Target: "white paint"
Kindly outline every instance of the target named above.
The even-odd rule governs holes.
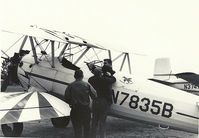
[[[39,108],[38,93],[36,92],[34,92],[29,99],[24,108],[29,108],[31,109],[26,109],[22,110],[22,112],[19,118],[19,122],[24,122],[33,120],[37,120],[41,119],[39,110],[38,106]]]

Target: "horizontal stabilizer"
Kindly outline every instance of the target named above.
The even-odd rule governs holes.
[[[36,120],[40,120],[54,118],[66,116],[70,116],[70,110],[71,110],[68,104],[61,100],[57,98],[56,97],[44,92],[15,92],[10,93],[2,92],[0,95],[0,123],[3,124],[31,121]]]
[[[155,79],[149,79],[149,80],[160,83],[166,85],[170,86],[170,85],[174,84],[173,83],[166,81],[159,80]]]
[[[185,73],[180,73],[176,74],[176,77],[178,77],[187,81],[199,87],[199,75],[191,72],[183,72]]]

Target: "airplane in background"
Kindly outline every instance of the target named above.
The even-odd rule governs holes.
[[[198,74],[191,72],[187,72],[175,73],[177,74],[172,73],[171,67],[170,60],[169,58],[159,58],[155,60],[154,73],[153,78],[149,79],[150,80],[163,84],[179,89],[185,91],[189,92],[193,94],[199,95],[199,74]]]
[[[136,120],[159,126],[167,126],[170,128],[181,130],[194,133],[198,133],[199,109],[199,97],[195,95],[157,83],[147,79],[136,78],[132,75],[130,59],[130,53],[121,51],[118,53],[106,48],[80,37],[63,32],[32,26],[19,31],[7,31],[7,32],[19,34],[20,38],[17,44],[21,42],[19,50],[11,57],[3,57],[4,59],[2,66],[2,86],[1,91],[5,91],[9,85],[14,82],[19,84],[23,87],[24,91],[18,92],[0,92],[0,120],[2,131],[5,136],[21,136],[23,129],[23,122],[36,120],[51,119],[52,123],[54,127],[65,127],[69,124],[70,108],[68,104],[64,102],[65,89],[67,88],[68,84],[74,81],[73,75],[75,70],[79,69],[83,70],[85,79],[86,81],[93,75],[91,65],[100,68],[103,66],[103,59],[108,58],[113,60],[113,69],[118,69],[114,75],[117,80],[113,87],[113,94],[112,92],[113,103],[110,110],[110,115],[130,120]],[[125,63],[129,73],[124,71]]]

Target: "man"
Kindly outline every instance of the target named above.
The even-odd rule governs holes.
[[[112,60],[110,59],[104,59],[104,66],[102,67],[102,71],[103,69],[105,73],[110,73],[111,76],[115,74],[115,72],[112,68]]]
[[[98,124],[99,126],[100,138],[104,138],[106,135],[105,131],[106,129],[106,121],[107,115],[109,108],[112,103],[112,84],[116,81],[115,77],[111,75],[107,75],[107,70],[102,68],[103,74],[102,76],[102,73],[99,68],[95,68],[93,72],[94,74],[94,76],[93,76],[88,80],[90,84],[94,87],[97,92],[98,97],[97,99],[93,101],[93,109],[92,128],[92,137],[96,137],[96,132]]]
[[[78,138],[85,137],[83,138],[88,138],[89,136],[90,124],[91,116],[91,112],[89,107],[90,101],[89,96],[93,99],[97,97],[96,91],[94,89],[89,83],[83,81],[83,74],[82,70],[76,70],[74,76],[74,77],[76,80],[70,84],[68,86],[65,93],[65,98],[66,102],[72,107],[70,115],[71,115],[71,120],[73,125],[75,137]]]

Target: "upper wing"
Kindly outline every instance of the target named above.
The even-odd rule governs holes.
[[[56,37],[54,34],[54,36],[51,34],[46,32],[46,31],[33,27],[24,27],[22,31],[22,29],[15,28],[11,28],[2,30],[2,31],[10,33],[20,34],[23,35],[30,36],[38,38],[50,40],[63,43],[67,43],[67,41],[62,39],[63,38]]]
[[[68,33],[56,31],[52,31],[46,29],[43,29],[45,31],[53,35],[54,35],[56,34],[58,37],[62,39],[67,41],[69,43],[81,46],[85,46],[99,49],[106,50],[108,49],[106,49],[100,45],[95,43],[83,38],[76,35],[66,34]],[[53,32],[55,33],[53,34],[52,32]],[[41,29],[43,28],[39,28]]]
[[[199,75],[191,72],[187,72],[183,73],[180,73],[176,74],[176,78],[177,77],[181,78],[197,86],[199,86]]]
[[[38,38],[50,40],[63,43],[69,43],[81,46],[85,46],[99,49],[106,50],[105,48],[95,43],[89,41],[81,37],[76,36],[65,33],[66,32],[61,32],[53,30],[46,29],[42,28],[32,27],[24,27],[23,30],[21,29],[16,28],[8,29],[1,30],[5,32],[20,34],[23,35],[32,36]],[[13,31],[10,31],[11,30]]]
[[[45,119],[61,117],[70,115],[70,110],[71,110],[68,104],[61,100],[47,93],[43,92],[38,92],[34,91],[36,92],[19,92],[7,93],[1,92],[0,95],[0,123],[3,124],[19,122],[23,122],[37,120],[41,120]]]

